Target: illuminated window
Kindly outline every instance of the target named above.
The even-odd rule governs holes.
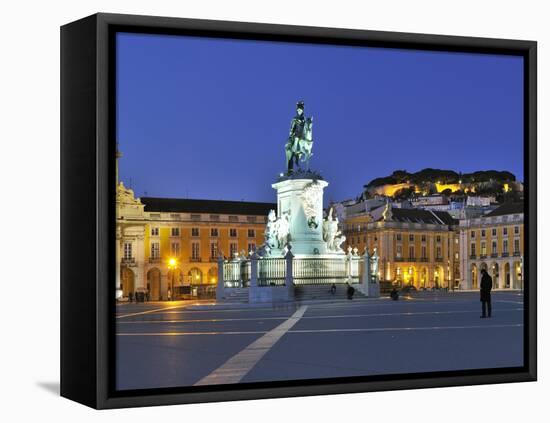
[[[132,243],[124,243],[124,251],[123,255],[124,259],[130,259],[133,257],[132,254]]]
[[[437,259],[441,259],[442,257],[441,247],[436,247],[436,257]]]
[[[151,257],[154,258],[159,258],[160,256],[160,243],[156,242],[152,242],[154,243],[151,243]]]
[[[256,246],[255,243],[248,243],[248,250],[246,251],[251,252],[252,252],[256,250]]]
[[[176,256],[176,257],[180,255],[180,243],[178,242],[172,242],[171,245],[171,255]]]
[[[237,237],[237,229],[235,228],[230,228],[229,231],[229,236],[232,237]]]
[[[210,257],[213,258],[217,258],[218,256],[218,243],[216,242],[212,242],[210,245]]]
[[[399,244],[396,248],[396,256],[397,258],[401,258],[402,256],[402,246],[400,245]]]
[[[507,254],[508,252],[508,242],[507,240],[503,240],[503,253]]]
[[[152,227],[151,230],[151,236],[159,236],[159,228],[157,227]]]
[[[475,256],[476,254],[476,250],[475,246],[476,247],[475,243],[472,243],[471,246],[470,252],[471,256]]]
[[[519,253],[520,251],[520,241],[519,239],[515,239],[514,242],[514,253]]]
[[[230,245],[230,256],[233,257],[237,252],[238,247],[236,242],[231,242]]]
[[[481,254],[482,256],[486,256],[487,253],[486,248],[486,244],[487,243],[483,242],[481,244]]]
[[[174,227],[172,228],[171,229],[171,236],[175,237],[180,236],[180,228],[178,227]]]
[[[198,260],[200,257],[200,244],[197,242],[192,242],[191,245],[191,254],[192,252],[191,258],[194,260]]]

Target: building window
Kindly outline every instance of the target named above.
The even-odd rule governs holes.
[[[515,239],[514,242],[514,253],[517,254],[520,252],[520,241],[519,239]]]
[[[218,228],[211,228],[210,232],[210,236],[213,237],[218,237]]]
[[[481,236],[484,237],[486,236],[486,231],[487,230],[483,229],[481,231]]]
[[[178,257],[180,254],[180,243],[178,242],[172,242],[171,245],[171,255],[174,256]]]
[[[171,214],[170,217],[174,220],[181,220],[181,215],[179,214]]]
[[[437,246],[439,247],[436,247],[436,259],[441,259],[442,257],[441,247]]]
[[[152,242],[154,243],[151,243],[151,257],[154,258],[159,258],[160,256],[160,243],[156,242]]]
[[[248,250],[247,250],[250,254],[250,252],[254,252],[256,250],[256,246],[255,243],[248,243]]]
[[[409,234],[409,240],[410,242],[414,242],[414,234]]]
[[[229,236],[232,237],[237,237],[237,229],[235,228],[230,228],[229,231]]]
[[[503,240],[503,253],[507,254],[508,252],[508,242],[507,240]]]
[[[492,230],[492,236],[495,237],[497,236],[497,230],[498,229],[494,228]]]
[[[455,260],[458,260],[459,258],[459,253],[457,252],[455,252],[454,256]]]
[[[436,237],[436,242],[439,242],[437,243],[441,242],[441,237],[442,236],[438,235]]]
[[[421,241],[424,242],[426,242],[426,235],[422,235],[421,237]]]
[[[255,237],[255,230],[253,229],[248,229],[247,234],[248,232],[248,237],[251,238]]]
[[[200,221],[201,219],[201,215],[199,214],[191,214],[190,217],[191,220],[194,221]]]
[[[508,234],[508,230],[507,229],[509,228],[505,227],[503,229],[503,235],[507,235]]]
[[[421,249],[421,255],[422,259],[426,259],[427,257],[427,250],[426,246],[422,246]]]
[[[487,252],[486,249],[486,244],[487,243],[483,242],[481,244],[481,256],[486,256]]]
[[[124,259],[130,259],[133,257],[132,252],[132,243],[124,243],[124,251],[123,255]]]
[[[495,255],[497,254],[497,243],[498,242],[494,241],[492,243],[492,254]]]
[[[519,226],[515,226],[514,229],[514,234],[519,234]]]
[[[180,235],[180,228],[178,227],[175,227],[171,228],[171,236],[175,237],[179,237]]]
[[[220,221],[220,216],[218,215],[210,215],[210,221]]]
[[[475,231],[471,231],[471,238],[475,238]]]
[[[415,251],[414,246],[410,246],[409,249],[409,257],[410,259],[414,259],[415,257]]]
[[[230,245],[230,256],[233,257],[234,257],[237,252],[238,247],[236,242],[231,242]]]
[[[400,245],[399,244],[396,248],[396,256],[397,258],[401,258],[402,256],[402,246]]]
[[[256,216],[247,216],[247,222],[253,223],[256,222]]]
[[[238,222],[238,216],[230,216],[229,215],[228,220],[231,222]]]
[[[199,230],[200,229],[196,227],[192,227],[194,228],[191,228],[191,236],[196,237],[198,237],[200,233]]]
[[[151,230],[151,236],[159,236],[159,228],[157,227],[152,227]]]
[[[402,236],[401,233],[397,233],[396,235],[396,239],[397,241],[401,241],[402,240]]]
[[[194,260],[198,260],[200,257],[200,244],[197,242],[192,242],[191,247],[192,247],[191,250],[192,253],[191,258]]]
[[[475,243],[472,243],[471,246],[470,254],[471,256],[475,256],[476,254],[476,250],[475,246],[476,247]]]
[[[218,243],[216,242],[212,242],[210,245],[210,257],[213,258],[217,258],[219,254],[218,253]]]

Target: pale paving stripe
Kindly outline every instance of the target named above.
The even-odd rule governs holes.
[[[416,327],[390,327],[368,328],[346,328],[324,329],[312,329],[286,330],[285,333],[322,333],[368,332],[415,331],[446,330],[469,329],[513,328],[523,327],[523,324],[516,324],[477,325],[465,326],[438,326]],[[116,336],[120,336],[129,337],[129,336],[142,337],[148,336],[155,337],[191,336],[218,335],[240,335],[263,334],[266,336],[278,329],[276,328],[269,332],[261,331],[222,331],[186,332],[136,332],[116,333]],[[254,345],[253,342],[247,349]]]
[[[164,311],[187,307],[187,305],[178,305],[180,306],[175,306],[165,307],[157,309],[153,309],[139,312],[135,312],[126,314],[118,315],[115,318],[117,319],[136,316],[154,313],[159,313]]]
[[[352,318],[375,317],[400,316],[431,315],[464,314],[477,314],[477,309],[475,310],[463,310],[441,311],[409,312],[383,313],[357,314],[324,315],[314,316],[305,316],[301,319],[313,319]],[[253,321],[255,322],[267,320],[287,320],[286,316],[282,317],[261,317],[239,318],[227,318],[205,319],[184,319],[162,320],[135,320],[118,322],[117,324],[165,324],[188,323],[218,323],[240,321]],[[508,309],[498,309],[498,313],[514,311],[523,311],[523,308],[512,308]]]
[[[241,381],[244,377],[261,359],[274,345],[279,339],[297,323],[307,310],[307,306],[301,306],[290,318],[255,341],[227,361],[221,366],[205,377],[197,382],[195,385],[208,385],[237,383]]]

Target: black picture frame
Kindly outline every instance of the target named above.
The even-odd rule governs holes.
[[[99,13],[68,24],[61,28],[61,395],[96,409],[297,396],[531,381],[537,378],[536,261],[537,215],[536,185],[537,87],[537,44],[533,41],[525,41],[373,31],[126,15]],[[115,184],[115,155],[114,36],[118,31],[163,34],[189,34],[215,37],[385,47],[439,51],[495,53],[524,56],[525,255],[524,270],[526,280],[524,322],[524,367],[368,377],[328,379],[181,388],[151,389],[118,392],[114,391],[114,282]]]

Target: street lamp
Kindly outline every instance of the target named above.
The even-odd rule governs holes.
[[[170,258],[168,261],[168,267],[171,271],[171,279],[170,298],[169,297],[170,301],[174,295],[174,285],[175,271],[177,267],[177,260],[174,258]]]

